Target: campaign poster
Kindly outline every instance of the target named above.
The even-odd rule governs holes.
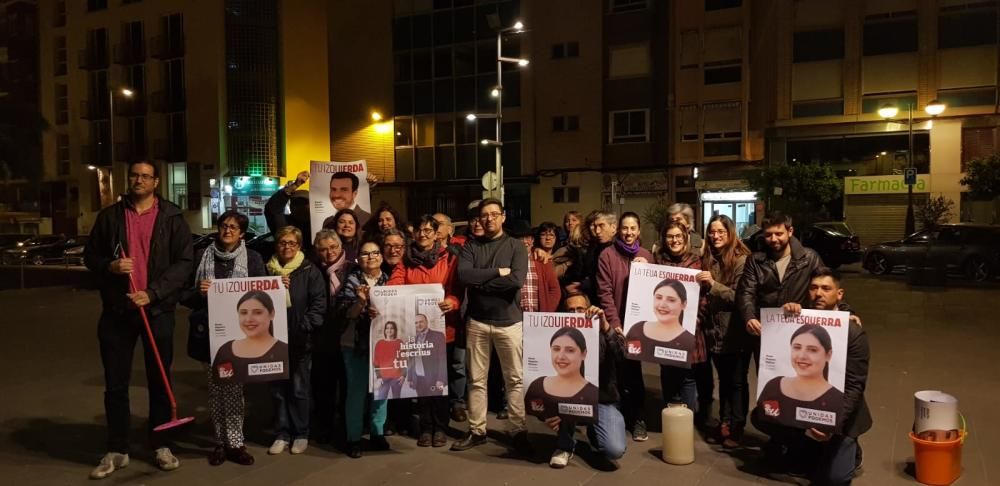
[[[341,209],[352,209],[359,219],[358,232],[370,217],[371,209],[369,185],[367,179],[367,163],[363,160],[348,162],[314,161],[310,161],[309,197],[312,229],[314,233],[324,228],[333,229],[335,225],[334,217]]]
[[[524,397],[526,413],[544,420],[555,416],[578,423],[593,423],[597,418],[599,375],[599,321],[581,314],[565,313],[543,313],[525,312],[523,320],[523,376],[526,386]]]
[[[253,383],[285,379],[289,378],[288,361],[288,335],[286,301],[286,291],[279,277],[257,277],[253,278],[213,279],[208,292],[211,361],[213,378],[221,382]]]
[[[700,295],[700,287],[694,278],[700,270],[633,262],[630,267],[626,301],[627,307],[622,320],[626,337],[626,356],[631,359],[684,368],[690,368],[695,345],[695,336]]]
[[[370,291],[370,301],[378,313],[371,323],[370,359],[372,372],[369,381],[369,389],[377,400],[434,396],[448,396],[448,373],[444,315],[439,306],[445,295],[443,287],[439,284],[373,286]]]
[[[844,392],[849,324],[849,313],[840,311],[802,310],[799,315],[786,315],[781,308],[761,308],[761,352],[758,372],[757,401],[761,418],[787,426],[807,429],[812,428],[825,432],[836,432],[842,420],[841,414],[844,404]]]

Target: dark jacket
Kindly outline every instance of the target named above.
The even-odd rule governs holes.
[[[766,252],[755,252],[746,260],[743,275],[737,288],[737,304],[743,324],[752,319],[759,319],[760,309],[767,307],[780,307],[787,303],[796,302],[807,308],[811,307],[808,297],[808,288],[813,272],[824,265],[816,252],[803,246],[796,237],[791,237],[789,244],[791,248],[791,259],[786,270],[783,281],[779,280],[777,266],[771,256]]]
[[[358,288],[362,285],[367,285],[362,268],[355,265],[348,274],[345,281],[341,286],[336,297],[337,313],[337,321],[344,327],[337,332],[341,337],[341,343],[342,349],[350,349],[357,355],[368,357],[371,342],[371,320],[367,311],[363,310],[357,317],[351,318],[347,316],[349,308],[358,300]],[[384,286],[389,278],[388,274],[382,271],[374,286]]]
[[[523,315],[520,305],[520,291],[526,276],[528,263],[527,251],[523,243],[519,240],[504,234],[495,239],[477,238],[466,243],[460,256],[456,276],[459,284],[467,288],[467,316],[486,324],[501,326],[508,326],[522,321]],[[512,273],[502,278],[497,270],[501,268],[510,268]]]
[[[308,259],[303,259],[302,263],[289,277],[290,282],[288,287],[291,297],[292,306],[287,308],[287,318],[290,352],[293,354],[310,352],[312,347],[311,334],[321,328],[324,322],[328,299],[328,287],[319,268]]]
[[[591,302],[599,304],[600,300],[598,295],[599,285],[597,280],[598,276],[598,261],[604,250],[613,245],[613,243],[601,243],[595,241],[585,248],[579,258],[578,270],[573,278],[579,283],[579,291],[586,293]]]
[[[743,351],[748,343],[749,336],[745,327],[745,321],[741,321],[736,305],[736,292],[737,284],[743,273],[747,255],[737,257],[733,274],[733,282],[723,282],[720,264],[718,260],[713,260],[711,268],[703,268],[711,273],[715,282],[708,290],[704,315],[702,322],[707,349],[712,353],[719,354],[729,354]]]
[[[189,329],[187,347],[188,356],[196,360],[206,363],[210,362],[210,335],[208,323],[209,319],[207,296],[202,295],[200,291],[200,283],[196,281],[196,271],[207,248],[196,251],[189,286],[181,292],[180,303],[192,310],[189,316]],[[248,277],[259,277],[267,275],[263,261],[260,255],[255,251],[247,249],[247,263]],[[231,278],[235,260],[214,259],[215,263],[213,271],[214,279],[222,279]]]
[[[598,305],[603,309],[610,325],[619,328],[623,327],[622,318],[625,314],[630,265],[634,259],[640,257],[645,258],[647,263],[653,263],[655,257],[647,250],[640,247],[635,257],[629,257],[619,250],[612,243],[602,251],[598,261],[597,284]]]
[[[617,333],[614,327],[610,327],[608,332],[599,331],[599,393],[598,402],[602,404],[614,404],[620,401],[617,383],[617,369],[618,363],[625,359],[625,340],[623,335]]]
[[[180,209],[170,202],[156,196],[158,201],[158,212],[155,220],[147,267],[147,293],[151,303],[145,307],[151,316],[172,311],[179,300],[181,290],[185,288],[192,270],[193,243],[190,231]],[[100,211],[97,217],[84,251],[84,264],[95,274],[104,310],[119,313],[135,308],[126,294],[130,292],[128,275],[116,275],[110,272],[110,263],[119,258],[118,245],[122,247],[127,255],[131,255],[126,235],[125,209],[134,207],[129,197],[122,197],[120,201]]]
[[[870,348],[868,336],[862,326],[852,322],[849,326],[845,384],[844,391],[844,402],[842,434],[849,437],[856,438],[869,430],[874,424],[864,396],[867,383],[870,357]]]
[[[268,229],[273,233],[286,226],[293,226],[299,229],[303,233],[302,244],[302,251],[308,256],[312,254],[311,250],[314,236],[311,230],[311,223],[308,219],[305,221],[300,221],[296,219],[291,215],[285,215],[285,209],[291,198],[286,192],[284,188],[281,188],[269,198],[264,207],[264,213]]]
[[[407,366],[407,380],[413,382],[415,386],[421,386],[418,383],[418,376],[421,376],[427,386],[433,385],[437,382],[448,384],[446,346],[445,337],[444,333],[428,329],[426,341],[434,347],[428,351],[432,353],[423,360],[423,375],[419,375],[417,373],[416,358],[409,358]],[[416,342],[415,336],[411,342]]]

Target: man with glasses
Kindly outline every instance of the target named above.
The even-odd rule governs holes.
[[[515,444],[523,453],[528,451],[522,388],[522,310],[520,306],[521,289],[526,277],[528,262],[527,250],[520,241],[505,234],[502,227],[505,220],[502,202],[496,199],[485,199],[479,203],[479,219],[484,231],[483,235],[467,242],[459,258],[456,280],[467,289],[467,336],[466,341],[470,364],[469,417],[470,431],[467,437],[453,444],[451,450],[462,451],[484,444],[486,440],[487,383],[491,348],[495,347],[503,370],[508,395],[509,417],[515,436]]]
[[[395,228],[387,230],[382,236],[381,241],[381,247],[383,260],[382,265],[382,271],[390,275],[396,266],[402,261],[405,251],[406,239],[403,233],[398,229]]]
[[[102,312],[97,326],[105,381],[104,405],[108,424],[108,451],[90,475],[92,479],[101,479],[128,465],[130,420],[129,389],[135,342],[145,333],[138,307],[145,307],[158,351],[169,378],[173,352],[174,308],[192,272],[193,251],[190,231],[179,208],[155,194],[159,179],[157,166],[147,161],[135,161],[128,165],[128,193],[115,204],[102,210],[97,217],[84,252],[84,263],[96,276],[101,295]],[[179,461],[171,452],[162,433],[153,432],[153,428],[171,420],[170,402],[148,339],[142,338],[149,402],[149,434],[157,466],[164,471],[179,468]]]

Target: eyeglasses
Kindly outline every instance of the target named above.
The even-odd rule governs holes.
[[[292,240],[281,240],[276,244],[280,247],[295,247],[299,246],[299,242]]]
[[[669,234],[665,236],[665,240],[670,241],[683,241],[684,239],[684,234],[680,234],[672,235]]]
[[[710,230],[708,234],[714,236],[719,235],[727,235],[728,231],[724,229],[722,230]]]
[[[493,212],[489,213],[481,214],[480,217],[481,220],[494,220],[499,219],[502,215],[503,217],[503,213],[499,212]]]
[[[144,182],[148,182],[154,180],[155,176],[148,174],[129,173],[128,177],[129,179],[136,180],[140,180]]]
[[[369,252],[363,252],[359,253],[359,258],[362,258],[373,259],[380,256],[380,252],[376,251],[371,251]]]
[[[431,235],[435,234],[435,230],[432,228],[426,227],[424,228],[420,228],[419,230],[419,234],[426,235]]]
[[[396,244],[386,244],[384,246],[386,250],[395,251],[399,251],[404,249],[404,245]]]
[[[241,228],[237,225],[232,225],[224,224],[218,226],[219,231],[222,232],[228,231],[235,232],[239,231]]]

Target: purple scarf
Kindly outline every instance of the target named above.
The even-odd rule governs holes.
[[[638,239],[630,245],[626,243],[620,238],[616,237],[614,241],[615,248],[620,252],[630,258],[634,258],[638,252],[641,247]]]

